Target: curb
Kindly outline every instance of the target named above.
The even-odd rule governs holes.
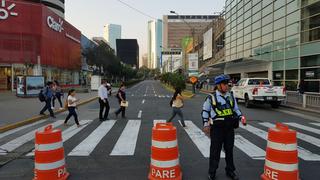
[[[167,90],[171,92],[174,92],[174,88],[173,90],[171,87],[169,87],[166,85],[162,83],[160,84]],[[192,93],[192,95],[182,95],[187,98],[191,98],[195,96],[195,94],[194,94],[190,91],[186,91],[184,92],[188,92]],[[181,93],[183,94],[183,92]]]
[[[295,106],[285,105],[281,104],[282,107],[295,109],[298,110],[304,111],[312,113],[319,113],[319,111],[309,109]]]
[[[33,117],[32,117],[16,123],[10,124],[0,128],[0,133],[2,133],[9,130],[13,129],[29,124],[36,122],[40,120],[45,119],[49,117],[49,115],[38,115]],[[97,99],[99,97],[92,97],[94,98],[90,98],[79,103],[78,106],[80,106],[88,103],[93,101]],[[59,114],[63,112],[67,111],[67,109],[60,109],[62,110],[58,110],[54,111],[54,114]]]

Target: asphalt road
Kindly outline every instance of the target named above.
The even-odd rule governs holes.
[[[79,115],[82,123],[87,123],[79,130],[75,129],[71,130],[60,125],[66,114],[60,114],[56,120],[45,120],[33,125],[20,128],[20,129],[0,134],[0,179],[6,180],[23,179],[33,179],[34,157],[28,155],[34,147],[33,136],[33,131],[50,123],[58,124],[65,134],[64,146],[68,171],[71,175],[69,179],[74,180],[94,179],[127,180],[140,180],[147,179],[150,163],[151,133],[154,120],[167,120],[171,114],[169,103],[172,93],[164,89],[158,81],[144,81],[127,90],[129,105],[126,115],[127,119],[116,118],[113,112],[118,108],[118,104],[114,96],[110,98],[111,111],[109,116],[111,120],[104,123],[98,122],[98,102],[93,102],[79,108]],[[267,132],[269,123],[273,124],[277,122],[292,123],[290,127],[299,132],[298,144],[301,148],[299,152],[299,164],[300,176],[302,180],[315,180],[320,178],[320,119],[319,115],[281,108],[276,110],[266,106],[260,106],[250,109],[246,109],[240,103],[240,108],[247,117],[249,127],[236,129],[237,138],[234,153],[234,159],[240,178],[244,180],[252,180],[259,179],[263,171],[266,142],[264,132]],[[180,154],[180,163],[184,180],[206,180],[208,168],[208,152],[209,144],[202,144],[196,140],[203,137],[199,131],[202,126],[201,114],[202,103],[207,95],[199,94],[193,98],[186,100],[183,111],[186,120],[188,120],[187,129],[183,129],[177,121],[178,116],[174,121],[178,134],[178,142]],[[225,162],[222,157],[217,175],[218,180],[228,179],[224,173]],[[73,118],[68,122],[73,125]],[[202,149],[197,146],[203,146],[208,148]]]

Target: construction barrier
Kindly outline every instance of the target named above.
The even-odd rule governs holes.
[[[65,158],[62,138],[61,129],[52,129],[52,125],[48,125],[42,132],[37,131],[35,135],[35,159],[34,180],[65,180],[68,178],[69,174],[66,169]]]
[[[264,172],[261,176],[261,180],[299,180],[298,162],[297,141],[297,134],[295,130],[290,130],[288,126],[280,123],[277,123],[275,128],[269,128],[266,155],[264,170]]]
[[[178,149],[176,129],[172,123],[157,123],[152,130],[152,137],[151,158],[151,162],[149,176],[148,175],[149,180],[182,180],[182,175],[181,170],[179,162],[179,153]]]

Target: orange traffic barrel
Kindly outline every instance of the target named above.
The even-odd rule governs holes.
[[[35,159],[34,180],[64,180],[68,178],[69,174],[66,169],[66,165],[65,160],[63,144],[61,130],[59,129],[52,129],[52,125],[48,125],[43,131],[37,131],[35,137]]]
[[[179,153],[177,141],[177,132],[175,128],[172,123],[157,123],[152,130],[152,137],[151,158],[151,162],[149,176],[148,175],[149,180],[182,180],[182,174],[179,162]]]
[[[299,180],[298,162],[297,139],[297,135],[296,131],[292,130],[286,125],[279,123],[277,123],[275,128],[269,128],[266,155],[264,170],[264,172],[261,176],[261,180]]]

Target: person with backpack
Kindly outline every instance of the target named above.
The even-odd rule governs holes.
[[[63,95],[62,89],[59,84],[58,81],[55,80],[53,84],[54,94],[52,101],[52,107],[53,107],[52,109],[56,108],[55,107],[55,100],[57,99],[60,105],[60,109],[63,109],[62,101],[61,98]]]
[[[116,96],[118,100],[120,107],[115,113],[115,114],[117,118],[118,116],[122,111],[122,118],[126,118],[125,114],[126,106],[123,104],[126,104],[126,100],[125,85],[123,84],[121,84]]]
[[[184,120],[183,114],[181,109],[182,109],[184,105],[183,103],[183,99],[182,92],[180,88],[176,88],[173,96],[170,102],[170,106],[172,107],[172,115],[167,121],[167,122],[171,122],[176,115],[179,115],[181,119],[181,123],[183,127],[186,127]]]
[[[211,139],[208,180],[214,180],[219,163],[221,150],[223,145],[225,151],[226,157],[226,168],[225,168],[227,176],[234,180],[238,180],[239,178],[235,171],[235,167],[233,159],[233,152],[234,142],[235,136],[234,129],[239,127],[239,121],[241,121],[243,125],[246,125],[246,121],[242,114],[232,93],[229,92],[229,88],[228,84],[231,78],[227,75],[223,74],[215,77],[214,82],[216,90],[206,98],[205,102],[204,102],[201,115],[202,115],[203,123],[204,127],[203,128],[204,133],[211,138]]]
[[[78,117],[76,110],[77,105],[76,103],[80,100],[75,97],[76,93],[77,92],[73,89],[71,89],[70,91],[69,89],[67,100],[67,105],[68,111],[69,113],[64,122],[65,127],[66,126],[69,119],[73,116],[76,123],[78,127],[82,126],[79,124]]]
[[[53,110],[51,108],[51,103],[53,96],[53,92],[52,87],[53,89],[53,84],[52,82],[48,82],[45,88],[40,92],[39,97],[40,101],[45,102],[45,106],[43,108],[40,112],[40,115],[45,115],[44,112],[48,110],[50,114],[51,117],[56,118],[54,115]]]

